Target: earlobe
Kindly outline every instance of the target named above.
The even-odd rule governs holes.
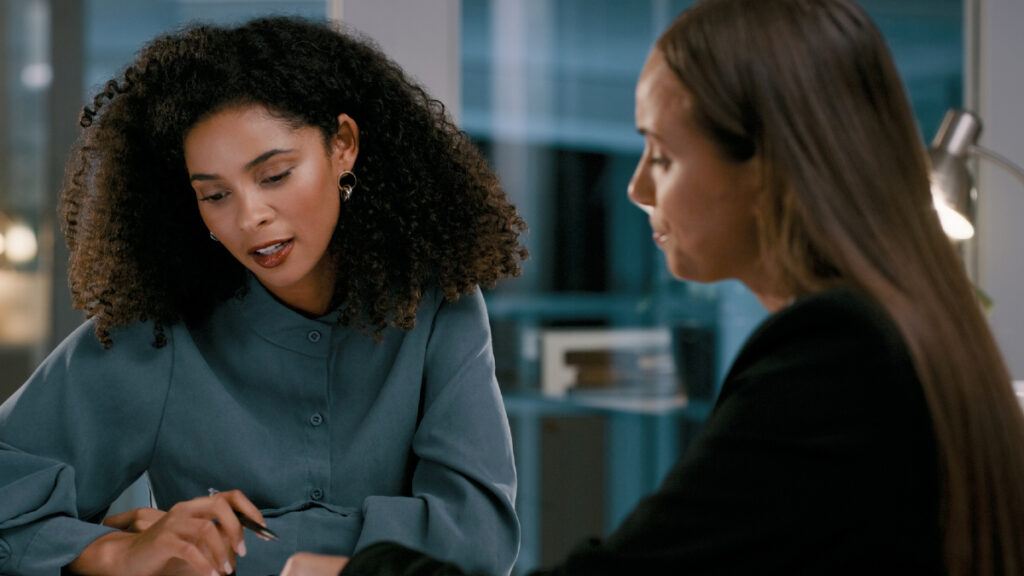
[[[340,161],[344,169],[348,170],[353,166],[358,155],[359,145],[359,129],[356,121],[346,114],[343,113],[338,115],[338,129],[333,140],[333,151],[336,159]]]

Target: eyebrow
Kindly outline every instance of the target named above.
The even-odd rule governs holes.
[[[294,151],[291,149],[272,149],[261,154],[244,165],[244,170],[248,171],[276,155]],[[221,177],[215,174],[195,173],[190,176],[190,182],[198,181],[213,180],[219,179]]]

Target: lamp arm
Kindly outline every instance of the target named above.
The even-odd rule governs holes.
[[[991,150],[976,144],[971,144],[968,149],[969,152],[992,161],[1001,166],[1020,180],[1024,186],[1024,169],[1009,159]]]

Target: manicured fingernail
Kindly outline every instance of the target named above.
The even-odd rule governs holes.
[[[214,571],[211,571],[211,576],[223,576],[216,571],[217,570],[212,570]]]
[[[237,554],[242,557],[245,557],[247,552],[246,546],[244,540],[240,541],[236,548]]]
[[[226,561],[224,564],[223,569],[223,573],[226,574],[231,574],[233,571],[230,562]]]

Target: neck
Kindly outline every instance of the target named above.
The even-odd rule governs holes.
[[[758,270],[741,280],[754,294],[762,305],[773,314],[792,303],[796,296],[781,278],[781,273],[776,269],[760,266]]]
[[[794,299],[792,296],[783,296],[779,295],[754,292],[759,301],[769,312],[774,313],[778,311],[792,303]]]
[[[335,279],[334,274],[320,276],[315,282],[304,283],[300,286],[279,288],[267,288],[280,302],[292,309],[308,317],[315,318],[322,316],[331,310],[334,297]]]

